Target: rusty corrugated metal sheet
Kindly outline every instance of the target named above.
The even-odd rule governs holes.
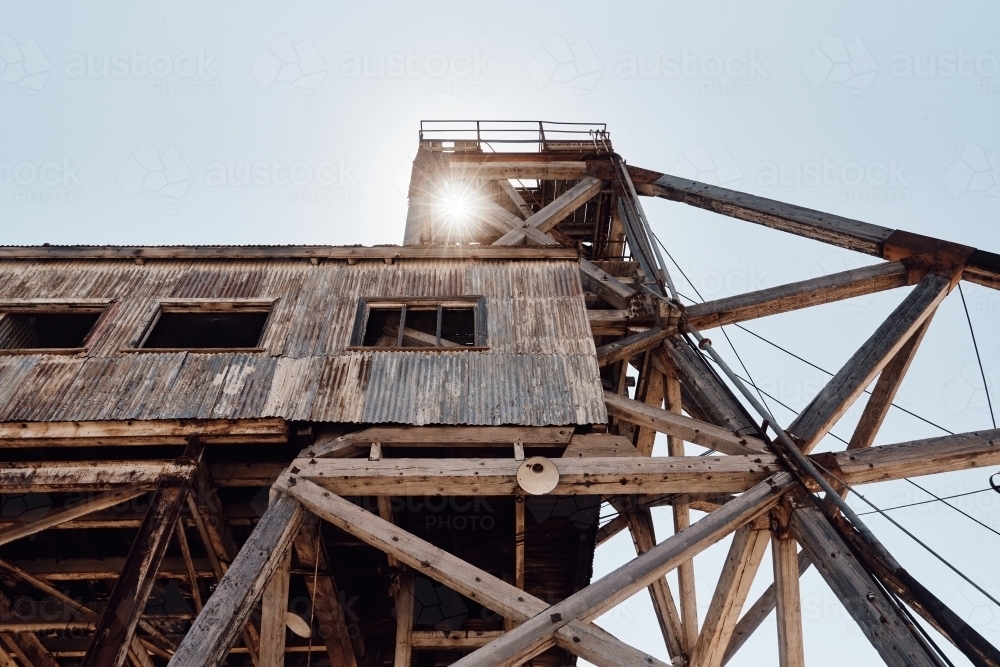
[[[323,263],[283,260],[162,260],[139,265],[119,260],[0,261],[0,304],[19,299],[106,299],[115,301],[102,332],[84,357],[49,355],[0,355],[0,420],[57,420],[281,417],[292,420],[427,424],[511,424],[540,425],[602,422],[606,420],[598,371],[576,262],[567,260],[535,261],[406,260],[387,265],[381,262]],[[436,353],[347,350],[359,297],[396,296],[486,295],[489,350]],[[275,304],[264,337],[265,353],[131,352],[162,301],[179,298],[274,300]]]

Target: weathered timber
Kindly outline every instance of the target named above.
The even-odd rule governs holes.
[[[814,507],[803,507],[792,510],[790,530],[825,580],[889,667],[939,667],[939,663],[928,655],[922,643],[901,620],[898,612],[882,590],[872,579],[822,513]]]
[[[217,667],[225,657],[239,632],[244,626],[255,603],[279,564],[286,550],[297,533],[303,518],[303,511],[299,502],[280,492],[265,513],[179,646],[169,663],[169,667]]]
[[[797,546],[794,538],[774,533],[771,540],[775,594],[777,613],[777,634],[779,654],[779,667],[805,667],[801,613],[801,602],[799,588],[799,560],[797,556]]]
[[[736,434],[723,428],[670,411],[648,405],[605,390],[605,402],[609,415],[674,436],[686,441],[733,455],[765,453],[769,450],[764,442],[755,437]]]
[[[702,330],[787,312],[849,298],[906,286],[909,270],[902,262],[885,262],[875,265],[828,275],[803,281],[688,306],[685,311],[691,325],[697,329]]]
[[[544,602],[506,582],[481,570],[343,499],[305,480],[299,479],[292,485],[293,476],[279,478],[277,484],[299,499],[309,510],[343,530],[371,545],[393,555],[402,563],[446,585],[457,592],[480,603],[504,617],[523,622],[545,611],[547,606]],[[646,664],[661,667],[663,663],[624,644],[598,628],[591,630],[582,623],[576,623],[569,629],[577,632],[580,641],[571,641],[574,646],[567,649],[580,654],[592,649],[595,653],[603,650],[596,646],[591,647],[596,632],[603,642],[609,642],[624,656],[640,661],[632,664]],[[553,642],[551,638],[544,643],[546,648]]]
[[[622,310],[627,310],[631,308],[634,300],[639,294],[636,290],[626,285],[618,279],[599,268],[588,260],[581,258],[580,263],[582,284],[585,289],[593,293],[613,307]]]
[[[465,178],[471,178],[487,180],[496,179],[526,179],[561,180],[580,179],[588,176],[587,162],[581,161],[529,161],[523,158],[501,162],[475,161],[464,156],[460,159],[451,159],[450,164],[452,174]]]
[[[412,570],[406,570],[399,575],[398,591],[395,597],[396,601],[396,625],[395,646],[393,667],[410,667],[412,656],[412,643],[411,636],[413,631],[414,617],[414,576]]]
[[[72,462],[55,461],[40,463],[3,463],[0,467],[0,487],[8,493],[92,491],[107,490],[119,485],[152,485],[162,480],[182,482],[190,478],[195,468],[194,464],[185,462],[163,461],[106,461]]]
[[[449,245],[427,246],[401,246],[385,245],[369,247],[351,246],[168,246],[0,246],[0,259],[123,259],[131,262],[135,260],[178,259],[287,259],[358,260],[455,259],[515,259],[524,260],[575,259],[580,256],[576,248],[501,248]]]
[[[262,596],[259,667],[284,667],[285,663],[286,615],[288,611],[289,582],[291,559],[291,548],[286,548],[273,574],[264,589]]]
[[[882,244],[889,237],[893,230],[870,224],[712,185],[668,175],[663,175],[652,184],[635,186],[640,194],[655,196],[687,204],[758,224],[871,255],[882,256]]]
[[[413,630],[411,634],[411,646],[415,649],[443,649],[447,650],[477,648],[482,646],[502,635],[504,631],[441,631]]]
[[[357,657],[351,641],[351,633],[342,607],[340,594],[330,570],[330,566],[315,517],[308,517],[303,523],[298,534],[294,539],[295,552],[302,568],[307,571],[306,582],[311,598],[315,600],[315,613],[330,662],[334,667],[357,667]]]
[[[687,657],[682,642],[682,629],[680,617],[669,585],[665,576],[661,576],[652,582],[648,589],[665,644],[671,657]],[[628,525],[637,554],[641,555],[652,549],[656,543],[654,527],[650,511],[644,507],[636,510],[625,509]]]
[[[490,444],[511,445],[515,442],[526,444],[567,444],[573,434],[573,427],[511,427],[507,426],[489,427],[455,426],[448,427],[430,426],[380,426],[365,429],[341,436],[343,440],[367,446],[375,442],[388,446],[464,445],[477,447]]]
[[[529,659],[545,648],[551,637],[571,620],[591,620],[627,599],[656,579],[719,540],[737,527],[746,523],[775,504],[779,494],[795,485],[789,473],[777,473],[738,498],[679,533],[668,538],[652,549],[540,614],[528,620],[480,650],[456,662],[453,667],[507,667]]]
[[[951,287],[949,278],[930,273],[920,282],[864,344],[844,365],[805,408],[786,430],[789,435],[797,439],[802,449],[807,453],[813,449],[832,426],[847,410],[930,315],[947,294]]]
[[[82,447],[112,445],[184,445],[190,437],[196,437],[206,444],[287,443],[287,428],[283,419],[255,419],[235,420],[214,420],[101,421],[85,422],[0,422],[0,448],[37,447]]]
[[[756,572],[763,558],[769,538],[769,532],[750,525],[744,525],[735,533],[696,645],[689,663],[690,667],[719,667]]]
[[[145,610],[147,600],[155,582],[156,575],[183,507],[190,483],[204,450],[204,445],[193,439],[185,449],[184,456],[191,464],[189,479],[160,482],[136,538],[131,546],[122,571],[100,616],[91,645],[81,663],[81,667],[120,667],[125,661],[134,636],[135,628]]]
[[[662,341],[677,332],[672,328],[653,328],[646,331],[634,334],[597,348],[597,358],[599,366],[606,366],[620,361],[627,360],[636,355],[658,346]]]
[[[606,181],[587,176],[543,208],[526,219],[521,227],[509,232],[493,243],[494,246],[515,246],[525,239],[528,229],[533,228],[541,232],[547,232],[553,227],[583,205],[605,187]]]
[[[142,484],[116,489],[52,512],[34,522],[11,526],[0,530],[0,545],[55,527],[91,513],[112,507],[142,495],[156,487],[151,484]]]

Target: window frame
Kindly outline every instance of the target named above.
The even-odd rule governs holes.
[[[348,351],[390,351],[394,352],[415,351],[452,352],[489,350],[488,337],[486,297],[481,295],[465,295],[461,296],[433,298],[423,297],[359,297]],[[473,313],[475,345],[469,346],[401,346],[401,342],[405,328],[405,314],[408,307],[426,308],[436,306],[439,312],[437,338],[440,342],[441,310],[445,308],[471,308]],[[370,313],[374,309],[402,308],[398,342],[396,346],[386,347],[364,346],[364,339]]]
[[[268,348],[265,344],[278,299],[230,299],[218,300],[214,299],[193,298],[161,300],[156,303],[151,315],[146,318],[146,323],[139,335],[123,351],[139,353],[167,353],[186,352],[196,354],[241,353],[252,353],[267,352]],[[164,313],[222,313],[239,312],[267,312],[268,315],[262,327],[258,346],[249,347],[193,348],[189,347],[171,348],[145,348],[145,344]]]
[[[6,314],[49,314],[72,313],[99,313],[98,317],[84,337],[80,346],[68,348],[0,348],[0,355],[79,355],[87,353],[103,331],[115,301],[111,299],[77,299],[73,300],[40,298],[42,299],[8,299],[0,300],[0,321]]]

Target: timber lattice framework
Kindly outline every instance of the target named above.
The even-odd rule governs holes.
[[[405,245],[368,248],[292,247],[0,248],[0,337],[7,316],[69,308],[95,313],[95,324],[79,347],[7,349],[0,386],[11,400],[0,425],[0,492],[6,500],[49,494],[51,509],[0,526],[0,667],[285,665],[510,667],[524,664],[561,666],[581,658],[601,667],[666,664],[597,627],[594,619],[647,588],[672,666],[722,667],[775,609],[781,667],[805,665],[798,578],[813,565],[888,666],[949,665],[916,615],[977,665],[1000,667],[1000,651],[904,570],[844,501],[849,486],[1000,464],[1000,430],[872,446],[938,307],[961,280],[1000,289],[1000,255],[803,208],[626,165],[601,125],[469,121],[424,124],[410,186]],[[643,195],[673,200],[883,259],[871,266],[683,307],[641,204]],[[779,424],[731,370],[700,331],[891,289],[909,289],[897,307],[789,425]],[[159,323],[203,313],[263,313],[257,343],[149,347]],[[694,556],[732,534],[730,549],[701,622],[695,594]],[[624,530],[631,534],[637,557],[599,580],[592,578],[593,549]],[[875,383],[846,450],[818,455],[815,448],[871,384]],[[104,531],[78,548],[103,555],[47,562],[75,531]],[[748,607],[751,585],[770,544],[775,582]],[[55,622],[21,612],[17,602],[41,597],[61,610]],[[489,534],[472,530],[469,498],[491,501]],[[676,531],[658,540],[650,510],[669,506]],[[112,558],[110,532],[129,530],[125,557]],[[667,456],[652,456],[657,434],[666,436]],[[617,512],[604,526],[597,521],[602,502]],[[89,385],[103,401],[73,401]],[[67,271],[79,288],[64,294]],[[170,608],[171,594],[189,614]],[[686,443],[710,452],[691,456]],[[676,569],[678,590],[665,577]]]

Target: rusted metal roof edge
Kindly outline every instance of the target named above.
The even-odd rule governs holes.
[[[292,245],[272,246],[263,245],[185,246],[72,246],[45,245],[41,246],[0,246],[0,259],[143,259],[282,259],[301,258],[306,259],[361,260],[435,259],[534,260],[574,260],[579,258],[579,250],[571,247],[503,247],[481,246],[321,246]]]

